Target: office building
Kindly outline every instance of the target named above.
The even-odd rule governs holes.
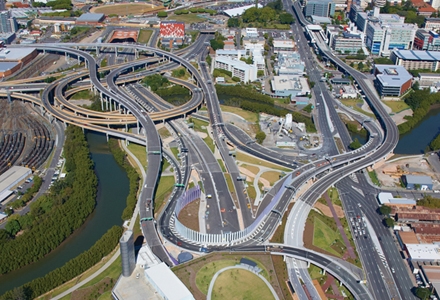
[[[426,17],[424,26],[425,30],[436,30],[440,29],[440,18],[427,18]]]
[[[305,65],[300,56],[298,52],[290,52],[280,51],[277,57],[277,61],[274,67],[274,73],[278,75],[303,75],[305,72]]]
[[[0,14],[0,33],[12,33],[17,31],[18,29],[18,24],[15,18],[16,17],[10,17],[10,15],[8,11],[1,11]]]
[[[214,68],[212,70],[216,69],[220,69],[229,71],[232,73],[232,77],[238,77],[241,81],[246,83],[250,81],[255,81],[257,78],[258,69],[257,69],[256,65],[251,65],[238,59],[233,59],[228,57],[222,56],[216,56],[214,60],[213,59],[213,64]]]
[[[294,51],[295,49],[295,43],[293,40],[289,39],[274,39],[273,42],[273,49],[274,53],[277,53],[281,51]]]
[[[310,17],[313,15],[324,17],[333,17],[335,13],[335,3],[331,0],[309,0],[306,5],[305,8],[305,15],[306,17]]]
[[[376,77],[374,83],[377,90],[379,94],[383,97],[399,97],[411,88],[413,76],[402,66],[382,65],[376,65],[374,73]]]
[[[394,50],[391,54],[390,58],[395,65],[399,65],[404,67],[408,70],[414,70],[421,69],[430,70],[434,72],[438,70],[440,67],[439,63],[440,59],[440,52],[434,51],[412,50]]]
[[[380,22],[373,22],[369,21],[367,26],[366,35],[366,46],[370,49],[372,54],[384,56],[389,56],[392,50],[396,48],[402,50],[411,49],[417,29],[418,29],[416,24],[397,23]]]
[[[334,50],[342,54],[353,54],[357,53],[361,48],[362,50],[363,40],[361,34],[356,32],[351,32],[346,30],[342,30],[339,26],[332,26],[327,26],[326,34],[329,42],[329,46]]]
[[[272,90],[276,96],[281,97],[286,97],[290,96],[292,98],[299,96],[306,96],[310,93],[310,89],[307,82],[306,78],[299,75],[282,75],[278,76],[274,76],[272,81],[271,79],[271,84]]]
[[[416,33],[414,41],[414,47],[412,48],[419,50],[424,50],[439,51],[440,49],[440,39],[439,34],[433,31],[429,31],[429,32],[424,29],[419,29]]]
[[[411,260],[417,262],[433,263],[440,262],[440,250],[439,245],[435,244],[406,244],[406,249]]]
[[[135,254],[134,247],[133,232],[130,230],[126,230],[128,231],[125,231],[120,239],[120,246],[122,266],[122,276],[127,277],[129,277],[132,273],[135,267]]]

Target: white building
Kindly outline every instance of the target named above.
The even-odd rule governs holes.
[[[240,80],[244,82],[248,82],[257,80],[257,74],[258,70],[256,65],[250,65],[238,59],[234,59],[223,56],[216,56],[213,62],[213,66],[212,70],[216,69],[215,68],[229,71],[232,73],[232,77],[236,77],[240,78]]]
[[[278,75],[280,76],[275,76],[271,82],[272,89],[275,95],[279,97],[285,97],[289,96],[292,98],[296,96],[302,96],[310,94],[310,89],[307,82],[307,79],[301,76],[297,75]]]
[[[277,75],[296,75],[300,74],[301,75],[305,73],[305,65],[300,56],[298,52],[293,52],[279,51],[277,58],[277,62],[274,67],[274,70]]]
[[[251,56],[253,60],[253,64],[257,67],[258,70],[265,70],[264,48],[264,45],[258,44],[246,44],[245,47],[247,53]]]
[[[439,245],[435,244],[406,244],[405,246],[412,261],[427,262],[440,262],[440,250]]]
[[[253,38],[258,38],[259,36],[257,28],[245,28],[242,32],[242,34],[244,37]]]

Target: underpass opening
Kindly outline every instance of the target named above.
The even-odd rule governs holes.
[[[139,30],[115,30],[109,40],[109,43],[125,43],[123,42],[133,43],[137,42],[139,34]]]

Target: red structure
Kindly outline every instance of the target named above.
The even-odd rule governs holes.
[[[185,24],[182,22],[169,21],[165,21],[160,23],[160,38],[171,39],[169,38],[176,39],[183,39],[185,34]]]

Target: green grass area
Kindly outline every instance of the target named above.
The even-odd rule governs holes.
[[[162,176],[159,181],[159,182],[155,195],[154,202],[155,214],[159,213],[160,209],[162,206],[165,200],[170,194],[172,191],[175,181],[174,176]]]
[[[256,191],[254,185],[250,183],[248,183],[248,185],[246,189],[249,197],[250,199],[255,200],[256,196]],[[251,202],[253,202],[252,200]]]
[[[274,299],[274,298],[268,286],[256,275],[249,271],[241,269],[234,269],[225,271],[218,276],[214,284],[212,295],[212,299],[220,299],[218,300],[227,299]]]
[[[179,152],[179,149],[176,147],[172,147],[170,148],[175,158],[179,160],[179,154],[178,156]]]
[[[267,171],[263,173],[262,173],[260,177],[265,179],[269,181],[270,185],[273,186],[275,182],[277,182],[281,173],[277,171]]]
[[[75,100],[81,100],[85,99],[86,100],[90,100],[93,96],[93,95],[90,90],[86,89],[88,90],[83,90],[76,93],[71,96],[70,99]]]
[[[226,172],[227,171],[223,161],[222,159],[217,159],[218,163],[222,170],[222,172]]]
[[[191,181],[190,183],[189,181],[188,188],[189,189],[190,189],[194,187],[195,185],[193,181]]]
[[[197,131],[205,133],[207,135],[206,138],[203,139],[207,145],[211,150],[214,154],[215,149],[215,145],[214,142],[210,136],[209,136],[207,127],[209,124],[209,123],[195,118],[191,118],[191,121],[194,125],[194,130]]]
[[[162,139],[163,139],[167,138],[171,136],[171,134],[166,127],[163,127],[159,129],[158,132]]]
[[[139,224],[140,224],[140,218],[139,213],[136,218],[135,225],[134,223],[133,230],[133,236],[135,237],[141,235],[142,235],[142,233],[141,228]]]
[[[196,284],[198,288],[202,293],[206,295],[208,291],[209,285],[212,278],[217,271],[228,266],[232,266],[236,264],[236,260],[219,260],[221,261],[217,261],[209,263],[204,266],[197,272],[196,277]]]
[[[235,192],[235,189],[233,184],[231,175],[228,173],[226,173],[224,174],[225,178],[228,188],[229,191],[231,192]]]
[[[331,199],[333,204],[335,205],[342,206],[342,205],[338,192],[339,191],[335,188],[331,188],[328,190],[328,194]]]
[[[247,111],[237,107],[228,106],[224,105],[221,105],[221,108],[222,112],[227,112],[236,114],[240,116],[249,122],[254,123],[256,123],[258,120],[258,113]]]
[[[141,29],[139,33],[138,39],[138,43],[146,44],[148,43],[153,32],[152,30],[145,29]]]
[[[204,189],[202,181],[198,181],[198,185],[199,185],[201,191],[204,192]]]
[[[339,251],[335,249],[334,245],[342,239],[338,231],[333,230],[317,217],[315,215],[314,222],[314,230],[313,245],[326,251],[338,257],[341,257],[345,250],[345,247]]]
[[[398,113],[405,110],[410,109],[409,105],[408,105],[403,101],[383,101],[383,103],[390,107],[393,113]]]
[[[381,186],[380,182],[378,178],[375,170],[371,171],[369,171],[368,174],[373,183],[374,184],[378,186]]]
[[[327,279],[327,274],[323,275],[322,273],[322,269],[312,264],[310,264],[310,266],[308,269],[308,271],[312,280],[313,280],[317,279],[321,286]]]
[[[189,14],[173,15],[172,15],[167,18],[169,20],[173,20],[188,23],[198,23],[206,20],[206,19],[199,17],[197,13],[187,13]]]
[[[85,288],[93,285],[99,282],[106,277],[108,277],[112,278],[116,283],[116,281],[121,273],[122,269],[121,257],[119,254],[119,257],[103,272],[86,284],[81,288]]]
[[[136,156],[144,167],[147,167],[147,158],[146,147],[142,145],[139,145],[134,143],[130,143],[127,148],[132,152],[134,156]]]
[[[238,161],[244,162],[246,163],[258,165],[269,168],[273,169],[288,172],[292,170],[266,161],[264,161],[258,158],[245,154],[241,152],[237,152],[236,159]]]
[[[373,113],[365,111],[359,106],[359,104],[362,105],[364,101],[360,99],[340,99],[340,102],[344,104],[344,105],[353,109],[356,111],[373,118],[375,118],[375,116]]]

